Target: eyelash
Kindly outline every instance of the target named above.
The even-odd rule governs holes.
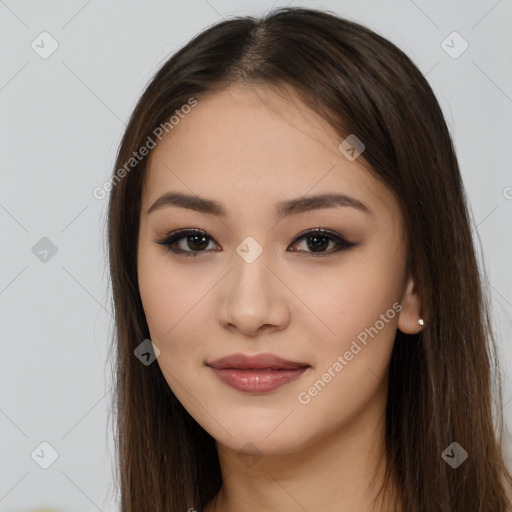
[[[311,251],[295,250],[291,252],[305,252],[315,257],[321,257],[328,256],[341,251],[350,249],[359,244],[348,241],[340,235],[329,230],[317,228],[305,231],[299,234],[292,243],[292,245],[306,238],[313,236],[319,236],[337,242],[338,248],[329,252],[316,253]],[[204,231],[197,229],[182,229],[167,234],[164,238],[156,241],[157,244],[165,246],[167,250],[173,253],[187,257],[196,257],[199,253],[210,252],[206,250],[193,251],[178,249],[172,246],[175,242],[193,235],[201,235],[212,242],[214,240]]]

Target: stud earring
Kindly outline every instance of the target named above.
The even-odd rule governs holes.
[[[424,324],[424,320],[421,318],[417,321],[418,325],[423,326]]]

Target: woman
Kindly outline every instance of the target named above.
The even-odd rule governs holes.
[[[502,460],[499,379],[494,390],[495,348],[472,239],[463,185],[449,132],[431,88],[414,64],[393,44],[362,26],[326,12],[299,8],[280,8],[259,19],[249,17],[226,20],[202,32],[163,65],[140,98],[122,140],[112,181],[108,218],[110,263],[116,319],[118,451],[123,512],[297,510],[505,512],[510,506],[511,477]]]

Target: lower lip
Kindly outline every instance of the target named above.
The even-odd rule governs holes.
[[[295,369],[269,370],[264,369],[260,370],[222,369],[210,367],[220,380],[226,384],[239,391],[250,393],[256,393],[269,392],[297,379],[308,369],[307,367]]]

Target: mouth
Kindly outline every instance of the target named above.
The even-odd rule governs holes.
[[[206,364],[223,383],[239,391],[250,393],[264,393],[269,392],[297,379],[311,366],[307,363],[290,361],[270,354],[262,354],[254,356],[247,356],[243,354],[234,354]]]

